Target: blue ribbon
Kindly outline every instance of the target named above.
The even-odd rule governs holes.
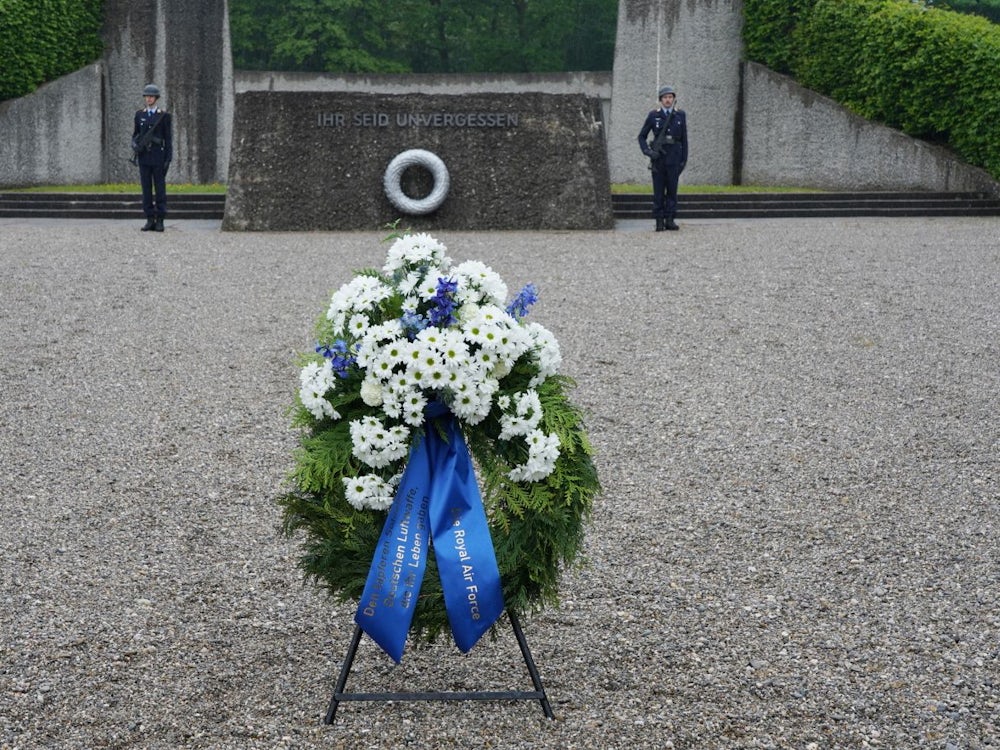
[[[355,620],[358,625],[397,663],[401,660],[426,566],[429,542],[432,537],[447,613],[455,641],[461,652],[468,652],[501,615],[504,608],[500,578],[486,515],[468,449],[454,416],[441,404],[430,405],[424,437],[412,447],[409,459],[378,543]],[[440,436],[438,426],[442,427],[445,437]]]

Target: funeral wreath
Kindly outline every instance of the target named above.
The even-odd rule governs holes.
[[[418,449],[429,444],[428,472],[441,474],[444,458],[429,438],[471,457],[475,502],[481,504],[499,575],[503,606],[519,614],[557,604],[560,575],[580,558],[585,523],[600,487],[581,412],[568,398],[574,381],[558,372],[562,357],[555,336],[541,324],[525,320],[538,295],[530,283],[508,302],[508,289],[500,276],[480,261],[453,264],[443,243],[426,234],[394,234],[383,268],[363,270],[335,292],[316,326],[316,350],[303,355],[293,423],[302,433],[288,492],[280,499],[285,532],[304,536],[300,568],[339,600],[359,602],[359,613],[383,600],[369,593],[376,581],[395,592],[415,541],[427,569],[411,600],[397,597],[396,608],[408,607],[407,627],[418,637],[433,638],[455,620],[437,569],[443,543],[465,566],[465,582],[473,581],[471,560],[481,557],[467,548],[457,519],[451,536],[435,535],[410,510],[421,494],[410,488]],[[388,547],[391,523],[408,543]],[[474,618],[479,603],[469,594]],[[373,572],[381,556],[384,573]]]

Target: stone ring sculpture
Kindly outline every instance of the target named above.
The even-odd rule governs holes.
[[[395,207],[404,213],[412,215],[423,215],[433,212],[441,206],[447,195],[450,185],[450,178],[446,165],[435,153],[421,149],[411,149],[402,152],[392,159],[386,169],[383,180],[386,196]],[[419,166],[429,170],[433,179],[433,189],[426,197],[419,199],[410,198],[402,190],[401,182],[403,173],[412,166]]]

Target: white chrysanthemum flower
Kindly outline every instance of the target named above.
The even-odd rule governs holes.
[[[490,373],[497,363],[498,359],[495,353],[490,350],[484,349],[480,349],[473,352],[470,356],[470,360],[473,366],[485,373]]]
[[[438,390],[450,386],[455,380],[455,376],[454,372],[449,371],[443,360],[439,357],[431,364],[426,364],[423,366],[424,374],[424,386]]]
[[[411,377],[420,387],[440,389],[446,385],[449,381],[445,359],[439,347],[442,341],[439,328],[429,328],[421,332],[413,343],[413,347],[407,367]]]
[[[525,481],[530,482],[542,480],[551,474],[559,455],[559,447],[560,443],[557,434],[546,435],[538,429],[528,435],[526,439],[529,450],[528,460],[523,464],[515,467],[508,473],[508,477],[515,481]]]
[[[317,419],[328,417],[334,419],[339,419],[340,415],[326,399],[325,394],[336,387],[336,377],[332,369],[330,360],[325,360],[321,363],[312,362],[304,366],[300,372],[300,386],[299,397],[302,404]]]
[[[459,286],[457,296],[463,303],[468,301],[489,303],[499,306],[503,306],[508,293],[508,289],[502,278],[487,265],[479,261],[470,260],[460,264],[452,270],[453,275],[458,278]]]
[[[422,330],[411,344],[412,349],[410,356],[409,364],[418,365],[429,365],[440,361],[439,344],[439,336],[440,329],[433,327]]]
[[[356,313],[349,317],[345,331],[347,335],[356,339],[363,337],[371,326],[371,322],[369,318],[366,314]]]
[[[500,419],[501,429],[499,438],[505,440],[518,436],[526,436],[536,429],[541,420],[543,413],[538,393],[534,389],[513,395],[513,409],[507,411],[511,401],[504,397],[497,401],[503,411]],[[500,402],[505,400],[509,403],[505,404]]]
[[[488,415],[492,408],[494,396],[499,388],[499,382],[491,376],[485,375],[475,378],[468,377],[457,380],[450,388],[450,396],[449,405],[452,412],[458,417],[471,425],[478,424]]]
[[[444,340],[445,332],[449,329],[442,329],[436,326],[428,326],[417,333],[414,339],[414,344],[423,349],[428,349],[438,351],[441,347]]]
[[[498,353],[511,364],[519,358],[532,347],[533,342],[531,336],[519,325],[513,322],[502,329],[498,342]]]
[[[371,377],[376,377],[384,381],[388,381],[392,376],[398,360],[383,348],[375,350],[374,355],[365,364],[367,375]]]
[[[514,322],[512,318],[501,306],[494,304],[485,304],[480,306],[480,317],[486,322],[492,324],[508,324]]]
[[[394,387],[391,383],[387,383],[383,388],[382,393],[382,401],[381,408],[385,415],[393,420],[402,418],[402,394],[400,390]]]
[[[468,344],[460,331],[450,328],[439,331],[436,343],[436,347],[442,361],[450,370],[465,366],[468,360],[469,354]]]
[[[420,284],[423,278],[422,272],[418,270],[410,270],[398,284],[398,289],[408,300],[412,298],[415,306],[415,298],[416,291]]]
[[[481,346],[493,352],[497,352],[501,347],[501,339],[503,338],[504,332],[501,326],[495,323],[486,323],[481,320],[468,328],[468,334],[472,342]]]
[[[433,267],[428,269],[423,278],[415,290],[416,295],[423,301],[428,301],[432,299],[436,296],[438,289],[439,281],[442,277],[447,279],[450,275],[447,270],[437,267]]]
[[[342,331],[345,327],[350,316],[355,313],[368,311],[382,301],[392,296],[393,289],[374,276],[357,276],[333,294],[327,313],[327,318],[332,322],[335,331]]]
[[[508,326],[502,325],[498,326],[494,335],[489,337],[490,343],[489,347],[496,355],[497,363],[493,370],[495,377],[502,378],[510,371],[517,360],[526,352],[530,350],[532,342],[530,336],[514,323]]]
[[[457,371],[461,382],[471,387],[475,387],[476,384],[490,377],[490,367],[483,364],[478,356],[474,354],[468,355],[465,367]]]
[[[394,499],[399,475],[388,482],[374,475],[361,475],[353,478],[347,477],[341,478],[344,484],[346,501],[360,511],[368,508],[376,510],[384,510],[390,507]]]
[[[410,391],[417,390],[416,385],[406,370],[402,370],[394,373],[386,385],[394,391],[399,393],[401,398],[404,398]]]
[[[396,240],[389,249],[383,271],[391,274],[407,266],[432,265],[450,267],[452,261],[446,254],[446,249],[445,245],[433,237],[425,233],[417,233],[404,236]]]
[[[425,419],[425,409],[428,403],[428,400],[422,391],[414,388],[409,390],[400,400],[403,420],[411,426],[418,427],[424,423]]]
[[[469,358],[470,365],[475,371],[483,374],[481,380],[490,379],[496,380],[505,376],[510,372],[510,365],[495,352],[489,349],[482,348],[472,353]]]
[[[376,325],[372,325],[365,331],[363,339],[365,342],[380,343],[388,342],[403,337],[404,333],[401,321],[398,319],[393,319]]]
[[[475,317],[465,318],[461,328],[464,337],[471,343],[496,352],[508,349],[514,354],[514,349],[519,348],[523,351],[527,340],[522,335],[515,333],[520,327],[516,320],[509,315],[503,310],[493,305],[485,305],[479,307]]]
[[[531,338],[534,357],[538,365],[539,373],[532,380],[530,384],[533,387],[543,381],[548,377],[557,373],[562,361],[561,353],[557,339],[550,331],[540,324],[533,322],[524,325],[524,329]]]
[[[359,367],[370,369],[373,363],[377,361],[385,349],[389,349],[394,342],[399,341],[405,342],[401,322],[397,319],[378,325],[370,326],[354,347],[355,360]]]
[[[380,468],[405,457],[408,451],[409,430],[404,424],[387,428],[377,417],[370,416],[351,421],[350,428],[353,455],[366,464],[375,468]]]

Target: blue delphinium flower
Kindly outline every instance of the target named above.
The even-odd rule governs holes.
[[[343,379],[348,377],[350,368],[355,365],[356,361],[355,357],[350,354],[347,344],[343,339],[338,339],[331,344],[317,344],[316,351],[326,358],[331,360],[331,367],[338,377]]]
[[[528,314],[530,306],[537,302],[538,298],[537,290],[534,284],[528,282],[506,308],[506,312],[513,317],[517,319],[523,318]]]
[[[457,320],[454,315],[455,303],[453,297],[458,285],[457,281],[442,277],[438,279],[436,295],[431,299],[428,314],[430,324],[442,328],[446,328],[454,324]]]
[[[410,341],[414,340],[420,331],[427,327],[428,323],[427,319],[422,315],[413,310],[405,310],[401,316],[400,320],[404,333]]]

